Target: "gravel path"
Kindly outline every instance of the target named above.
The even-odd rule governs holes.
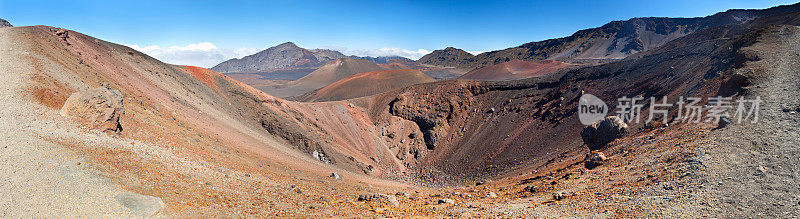
[[[795,218],[800,216],[800,160],[800,114],[795,111],[800,105],[800,39],[800,26],[773,27],[768,33],[761,36],[760,42],[744,49],[754,51],[762,61],[750,62],[742,69],[751,68],[760,76],[751,87],[751,92],[744,98],[753,99],[759,96],[762,100],[759,120],[756,124],[744,123],[714,132],[708,137],[712,140],[699,160],[708,167],[707,181],[701,193],[707,193],[707,199],[711,208],[710,214],[739,218],[746,217]]]
[[[739,218],[800,218],[800,168],[800,112],[795,112],[800,105],[800,47],[800,27],[792,26],[772,27],[759,37],[759,42],[741,50],[757,54],[760,60],[747,63],[740,71],[753,70],[757,76],[750,86],[745,99],[750,100],[761,97],[759,121],[755,125],[748,121],[738,124],[734,123],[725,128],[713,130],[704,138],[693,144],[695,156],[683,168],[688,177],[661,185],[653,193],[660,194],[672,201],[660,204],[653,213],[659,217],[674,217],[689,218],[706,217]]]
[[[0,217],[109,217],[145,217],[154,215],[163,208],[163,204],[159,198],[141,195],[124,189],[103,176],[85,161],[64,146],[46,141],[40,136],[49,136],[72,139],[85,139],[91,144],[105,145],[118,144],[117,140],[102,134],[82,129],[75,124],[60,117],[57,110],[47,108],[33,103],[24,96],[24,86],[31,81],[28,73],[37,71],[30,60],[43,60],[40,64],[55,72],[68,70],[53,63],[48,62],[46,58],[33,53],[21,43],[15,43],[9,32],[10,28],[0,29],[0,78],[4,78],[0,90],[0,192]],[[25,59],[32,56],[36,59]]]

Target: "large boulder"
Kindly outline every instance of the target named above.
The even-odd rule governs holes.
[[[614,140],[626,136],[628,133],[628,125],[623,120],[616,116],[609,116],[604,119],[584,128],[580,133],[584,143],[588,146],[590,150],[597,150],[603,148],[605,145]]]
[[[113,90],[103,87],[73,93],[66,101],[61,110],[63,115],[74,119],[92,128],[98,129],[101,131],[106,131],[121,132],[122,128],[119,122],[120,116],[124,114],[123,101],[123,95],[117,90]]]

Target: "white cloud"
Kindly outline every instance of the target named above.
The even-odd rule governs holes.
[[[346,55],[367,56],[375,57],[384,56],[400,56],[408,58],[414,60],[416,60],[427,54],[432,52],[424,49],[419,49],[415,51],[399,48],[393,48],[387,47],[376,49],[350,49],[342,47],[329,46],[327,47],[322,47],[325,49],[329,49],[338,51]]]
[[[487,51],[465,51],[474,55],[478,55],[485,52],[489,52]]]
[[[172,46],[164,47],[157,45],[140,46],[138,45],[126,45],[132,48],[167,63],[182,65],[189,65],[210,68],[224,61],[234,58],[240,58],[264,50],[260,48],[220,49],[210,42],[199,42],[201,43],[190,44],[183,46]],[[329,49],[338,51],[346,55],[367,56],[377,57],[382,56],[400,56],[415,60],[431,52],[424,49],[419,49],[415,51],[399,48],[393,48],[387,47],[376,49],[349,49],[342,47],[322,47],[325,49]]]
[[[253,54],[264,49],[252,48],[242,48],[233,50],[229,49],[220,49],[210,42],[200,42],[202,43],[191,44],[184,46],[171,46],[164,48],[157,45],[151,45],[142,47],[137,45],[126,45],[136,50],[149,55],[166,63],[182,65],[189,65],[209,68],[226,60],[233,58],[241,58],[245,56]]]

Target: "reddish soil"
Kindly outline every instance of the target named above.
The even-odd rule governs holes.
[[[521,60],[514,60],[506,62],[476,69],[469,72],[458,78],[461,79],[488,80],[496,81],[523,79],[547,75],[569,66],[569,64],[563,62],[551,60],[523,61]]]
[[[389,91],[406,87],[411,85],[432,82],[436,80],[416,70],[389,70],[387,71],[378,71],[355,74],[315,91],[296,99],[307,102],[317,102],[337,100],[350,99],[360,97],[369,96]]]
[[[284,85],[265,87],[260,88],[262,91],[281,98],[295,97],[315,90],[324,87],[354,74],[375,71],[383,70],[381,67],[374,63],[367,60],[343,58],[328,63],[307,75],[295,81],[293,81]]]

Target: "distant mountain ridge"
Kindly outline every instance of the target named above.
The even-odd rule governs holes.
[[[309,50],[299,47],[291,42],[287,42],[264,50],[252,55],[246,56],[241,59],[231,59],[214,66],[212,70],[223,73],[230,73],[235,72],[239,73],[262,72],[267,72],[278,69],[291,69],[314,68],[318,67],[336,59],[345,57],[344,55],[336,51],[320,49]]]
[[[800,4],[773,7],[768,9],[734,9],[704,17],[686,18],[649,17],[635,18],[623,21],[612,21],[600,27],[581,30],[567,37],[531,42],[515,47],[483,53],[474,56],[462,50],[450,47],[442,50],[437,50],[419,59],[418,63],[447,67],[455,67],[471,69],[498,64],[514,60],[528,61],[549,59],[569,62],[591,60],[614,60],[623,59],[631,55],[661,46],[671,41],[703,29],[732,24],[737,24],[771,15],[783,13],[800,12]]]
[[[238,59],[234,58],[223,62],[211,68],[213,70],[222,73],[255,73],[270,72],[278,70],[297,69],[304,69],[310,72],[334,60],[342,58],[365,59],[377,63],[385,63],[390,60],[397,59],[408,61],[413,61],[409,59],[400,56],[374,57],[347,56],[335,50],[321,49],[316,49],[310,50],[302,48],[291,42],[286,42],[251,55]]]
[[[530,60],[553,59],[557,60],[582,59],[622,59],[634,54],[656,48],[673,40],[690,34],[703,29],[725,25],[741,23],[774,14],[800,11],[798,4],[794,4],[759,10],[755,9],[742,9],[730,10],[705,17],[685,18],[674,18],[656,17],[634,18],[624,21],[613,21],[601,27],[581,30],[568,37],[532,42],[506,49],[479,54],[475,58],[473,66],[478,67],[492,65],[513,60]]]

